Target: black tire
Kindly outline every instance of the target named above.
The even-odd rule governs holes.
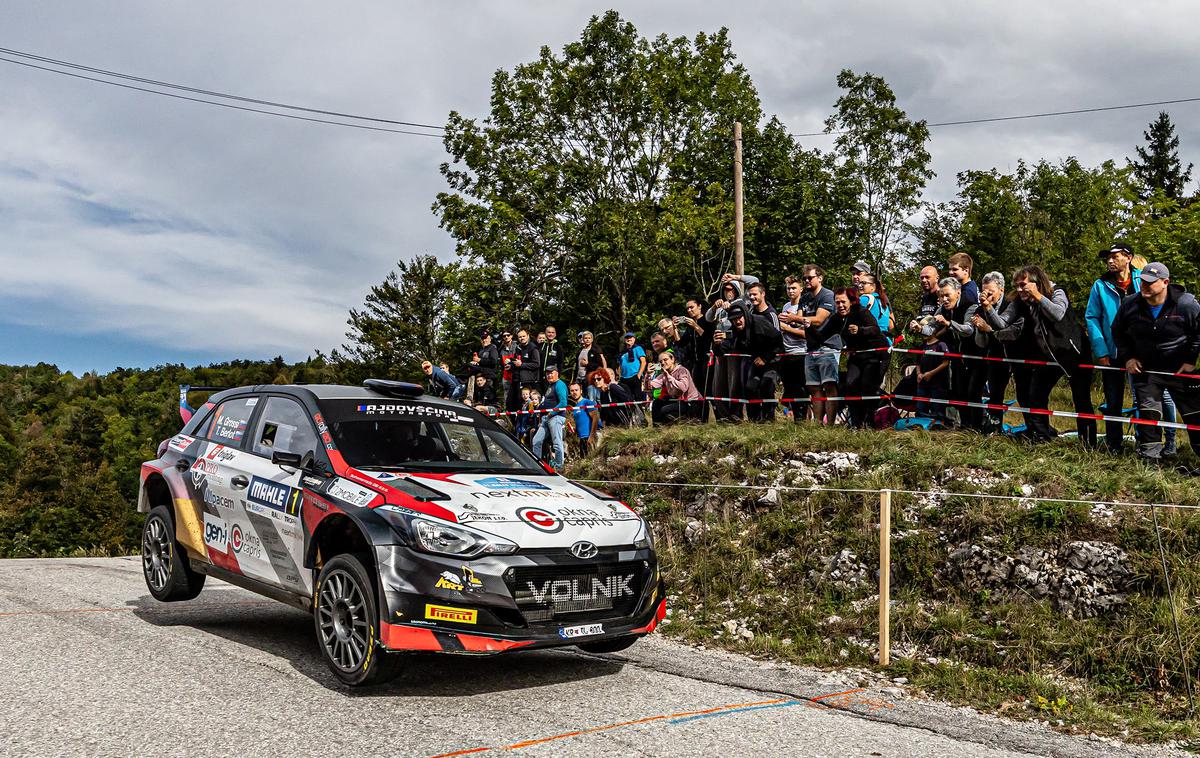
[[[592,642],[578,643],[578,647],[585,652],[601,654],[604,653],[616,653],[627,649],[637,642],[641,636],[628,635]]]
[[[313,614],[318,644],[326,663],[339,680],[348,686],[363,686],[385,683],[399,674],[399,656],[383,649],[378,640],[379,617],[374,586],[362,559],[352,554],[341,554],[334,557],[323,566],[316,583]]]
[[[193,571],[185,551],[175,539],[174,519],[168,506],[160,505],[153,508],[148,515],[143,528],[142,547],[143,573],[148,589],[157,600],[167,602],[191,600],[200,593],[205,583],[206,575]]]

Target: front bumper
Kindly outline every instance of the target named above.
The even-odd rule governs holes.
[[[397,651],[417,650],[485,655],[509,650],[562,646],[652,632],[665,615],[665,595],[654,552],[650,549],[605,549],[595,558],[583,562],[565,551],[539,551],[508,556],[491,556],[468,561],[418,552],[401,545],[377,547],[376,556],[380,579],[380,640],[385,648]],[[564,630],[597,624],[602,631],[590,629],[586,636],[566,637]],[[587,608],[596,602],[612,607]],[[557,603],[549,597],[557,592]]]

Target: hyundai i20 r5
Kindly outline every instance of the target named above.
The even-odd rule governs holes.
[[[490,419],[467,406],[424,396],[417,385],[369,379],[362,387],[319,385],[242,387],[216,393],[190,417],[180,433],[159,445],[158,458],[142,465],[138,510],[146,513],[142,553],[145,578],[152,595],[163,602],[194,598],[209,575],[312,612],[322,653],[333,672],[350,686],[382,681],[396,674],[401,650],[481,654],[574,644],[593,653],[622,650],[653,630],[665,615],[664,595],[648,525],[624,503],[549,471]]]

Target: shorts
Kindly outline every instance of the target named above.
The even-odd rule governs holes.
[[[838,369],[840,357],[840,352],[822,350],[815,353],[810,353],[807,357],[804,364],[806,385],[811,386],[817,386],[827,384],[836,384],[838,380]]]

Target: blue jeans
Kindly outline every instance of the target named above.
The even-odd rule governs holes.
[[[556,470],[562,470],[564,459],[563,435],[566,417],[562,415],[548,415],[541,420],[533,441],[533,454],[541,459],[547,434],[549,434],[554,453],[554,460],[553,465]]]

